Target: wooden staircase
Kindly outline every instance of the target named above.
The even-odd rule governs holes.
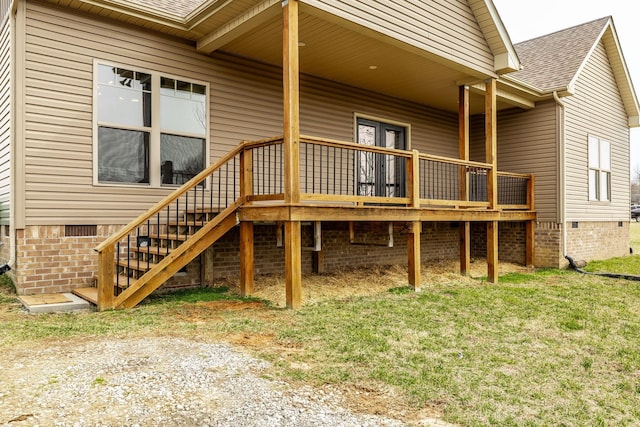
[[[75,289],[74,293],[97,305],[99,310],[129,308],[136,305],[187,265],[235,226],[239,224],[238,209],[247,199],[247,195],[251,192],[252,150],[263,146],[265,141],[254,143],[242,143],[228,154],[179,188],[94,249],[98,252],[98,273],[95,287]]]

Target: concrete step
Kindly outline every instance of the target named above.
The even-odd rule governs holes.
[[[49,313],[91,309],[90,300],[78,296],[73,293],[58,293],[54,294],[46,294],[19,296],[20,301],[30,313]],[[97,288],[84,288],[87,289],[95,289],[95,301],[97,302]]]

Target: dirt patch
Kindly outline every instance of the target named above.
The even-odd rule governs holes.
[[[394,288],[408,286],[406,267],[393,265],[361,268],[339,271],[327,274],[303,275],[302,284],[302,305],[312,304],[334,298],[345,299],[382,293]],[[470,271],[468,276],[460,276],[459,262],[451,260],[439,260],[430,262],[422,266],[421,289],[426,289],[451,285],[459,285],[478,286],[484,283],[480,278],[487,276],[487,262],[481,259],[471,263]],[[261,276],[256,278],[253,296],[269,301],[274,307],[286,307],[285,279],[281,276]],[[510,263],[499,263],[499,275],[514,272],[533,272],[534,269]],[[236,292],[239,292],[239,282],[232,280],[224,283]]]
[[[219,301],[199,302],[195,303],[195,306],[200,307],[205,307],[212,310],[225,311],[237,311],[249,309],[256,309],[265,307],[263,301],[239,301],[233,300],[227,301]]]

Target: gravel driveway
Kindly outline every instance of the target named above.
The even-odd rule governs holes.
[[[142,339],[103,339],[81,343],[55,342],[41,349],[14,349],[0,358],[0,425],[13,427],[28,426],[316,426],[403,426],[403,422],[379,416],[356,414],[342,408],[340,392],[328,392],[307,387],[293,388],[285,382],[264,378],[269,363],[246,356],[227,344],[200,343],[184,339],[155,337]],[[426,421],[420,425],[445,425],[445,423]]]

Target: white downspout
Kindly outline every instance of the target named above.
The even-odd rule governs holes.
[[[562,228],[562,251],[563,257],[567,255],[566,251],[567,247],[567,233],[566,218],[565,187],[566,183],[565,172],[566,167],[565,163],[566,155],[566,148],[565,139],[566,135],[565,124],[565,105],[557,94],[557,90],[553,92],[553,97],[555,101],[560,108],[559,116],[560,116],[558,133],[559,139],[559,199],[560,207],[559,216],[560,214],[559,222]]]
[[[10,203],[9,232],[10,258],[6,265],[14,269],[17,257],[16,232],[15,223],[16,225],[16,210],[15,206],[16,200],[16,166],[15,145],[17,140],[16,131],[16,122],[17,118],[16,113],[16,55],[17,47],[16,20],[17,4],[19,0],[12,0],[9,10],[7,11],[10,28],[11,44],[11,78],[10,107],[11,111],[10,136]]]

